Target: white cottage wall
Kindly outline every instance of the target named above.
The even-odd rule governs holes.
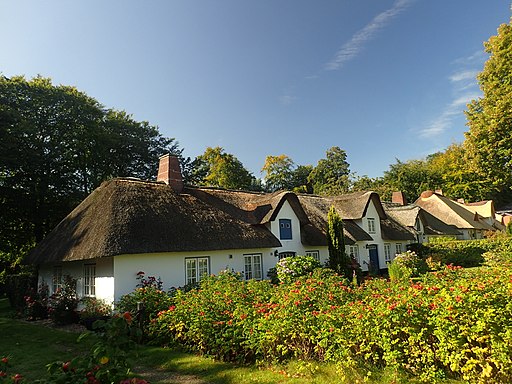
[[[266,248],[262,249],[228,250],[216,251],[187,252],[165,253],[121,255],[114,257],[114,278],[116,283],[115,296],[116,302],[123,295],[132,292],[135,288],[137,282],[136,278],[139,271],[143,271],[146,277],[153,276],[162,280],[164,290],[174,287],[184,286],[186,283],[185,259],[190,258],[198,258],[207,257],[209,260],[209,272],[212,274],[217,274],[222,271],[227,270],[244,273],[245,267],[245,255],[261,254],[262,258],[262,277],[266,278],[267,271],[276,264],[275,249]]]

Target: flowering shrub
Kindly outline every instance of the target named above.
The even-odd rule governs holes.
[[[421,279],[392,282],[381,279],[369,280],[359,287],[349,286],[339,277],[325,270],[316,270],[310,275],[299,277],[294,283],[272,286],[266,282],[244,282],[228,275],[206,278],[199,289],[178,294],[174,305],[159,315],[150,326],[161,342],[177,342],[191,349],[226,360],[238,361],[299,359],[305,361],[330,361],[348,365],[355,362],[390,367],[395,370],[405,371],[425,382],[433,382],[442,378],[458,378],[470,382],[500,383],[512,382],[512,355],[509,350],[512,343],[512,267],[465,269],[455,266],[448,266],[440,271],[426,274]]]
[[[321,264],[317,260],[310,256],[294,256],[292,257],[287,257],[280,260],[276,265],[276,270],[278,279],[282,282],[287,284],[295,281],[298,277],[306,275],[312,272],[317,268],[321,268]]]
[[[63,277],[63,283],[61,288],[60,288],[49,298],[48,302],[49,310],[48,308],[49,315],[53,322],[60,325],[76,323],[79,319],[77,311],[79,300],[76,291],[76,280],[70,276],[67,275]]]
[[[172,303],[171,297],[165,292],[161,290],[162,284],[160,280],[153,277],[145,278],[145,273],[141,271],[137,273],[137,288],[132,292],[121,297],[118,303],[116,303],[116,309],[121,312],[129,312],[133,314],[138,314],[141,327],[146,329],[150,321],[161,311],[169,308]],[[143,303],[144,309],[144,313],[138,313],[139,303]]]
[[[392,280],[406,280],[411,277],[416,277],[423,274],[427,271],[427,266],[425,261],[418,256],[415,252],[411,251],[407,251],[400,254],[396,255],[389,268],[388,271]]]
[[[37,292],[33,292],[30,294],[24,297],[25,302],[24,315],[27,320],[46,319],[48,316],[48,303],[49,289],[47,284],[41,283]]]
[[[253,340],[249,340],[248,336],[257,332],[254,321],[265,309],[270,298],[271,286],[268,281],[240,281],[238,275],[230,272],[225,272],[215,276],[209,276],[202,279],[199,288],[187,292],[177,291],[174,301],[174,305],[159,313],[157,318],[150,323],[150,333],[152,337],[165,344],[176,341],[191,350],[195,350],[222,360],[242,362],[254,361],[256,353]]]

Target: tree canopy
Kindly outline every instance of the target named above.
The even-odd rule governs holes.
[[[105,179],[120,176],[129,176],[151,179],[156,176],[159,155],[168,152],[180,155],[181,151],[174,139],[163,137],[155,127],[146,122],[138,122],[125,112],[106,108],[93,98],[73,87],[53,84],[49,78],[38,77],[28,80],[21,76],[9,78],[0,76],[0,198],[2,209],[0,213],[0,236],[4,241],[7,237],[11,242],[0,241],[2,245],[12,248],[16,242],[19,246],[39,240],[50,230],[79,202]]]
[[[231,189],[243,189],[250,190],[256,185],[256,181],[254,177],[234,155],[225,152],[222,147],[208,147],[203,154],[197,157],[193,163],[195,168],[192,173],[194,181],[198,184],[201,185]]]
[[[499,26],[497,35],[492,37],[484,44],[486,52],[490,55],[482,71],[478,76],[479,85],[483,93],[482,97],[469,103],[466,113],[469,129],[466,133],[465,148],[468,153],[469,165],[478,177],[480,186],[488,196],[504,200],[512,197],[512,103],[512,25],[510,23]]]

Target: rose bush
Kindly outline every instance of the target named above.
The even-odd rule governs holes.
[[[225,275],[205,279],[198,290],[178,294],[172,307],[160,313],[150,327],[161,342],[177,342],[199,352],[225,360],[240,361],[266,360],[270,361],[291,359],[329,361],[345,364],[356,362],[388,367],[411,374],[426,382],[452,377],[472,382],[501,383],[512,381],[512,267],[466,269],[448,266],[440,271],[427,274],[419,279],[393,282],[381,279],[370,280],[358,287],[350,286],[341,278],[325,270],[318,270],[291,283],[272,286],[268,282],[239,281],[236,277]]]

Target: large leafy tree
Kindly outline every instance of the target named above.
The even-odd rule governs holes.
[[[266,189],[270,191],[283,190],[288,190],[292,189],[294,170],[296,165],[290,157],[284,154],[276,156],[270,155],[266,157],[265,162],[261,170],[265,174],[264,179]]]
[[[255,178],[234,155],[225,152],[222,147],[208,147],[203,154],[197,157],[193,163],[195,167],[192,178],[197,184],[201,185],[217,187],[229,189],[244,189],[248,190],[252,189],[256,184]]]
[[[482,187],[489,196],[504,200],[511,198],[512,174],[512,26],[510,23],[499,26],[497,35],[492,37],[484,44],[486,52],[490,55],[482,71],[477,77],[484,96],[469,103],[466,113],[469,128],[464,144],[472,161],[472,170],[479,177]]]
[[[166,152],[181,153],[174,139],[164,138],[155,127],[145,122],[137,122],[127,113],[104,108],[99,102],[73,87],[53,84],[50,79],[39,77],[29,80],[22,77],[7,78],[0,76],[0,199],[2,206],[0,213],[0,246],[10,251],[40,240],[55,225],[82,199],[105,179],[117,176],[132,176],[151,180],[156,174],[158,156]]]
[[[349,191],[350,183],[350,174],[349,165],[346,159],[346,152],[338,147],[333,147],[326,151],[326,159],[320,159],[309,175],[308,179],[312,186],[314,194],[331,195],[337,195],[345,193]]]

